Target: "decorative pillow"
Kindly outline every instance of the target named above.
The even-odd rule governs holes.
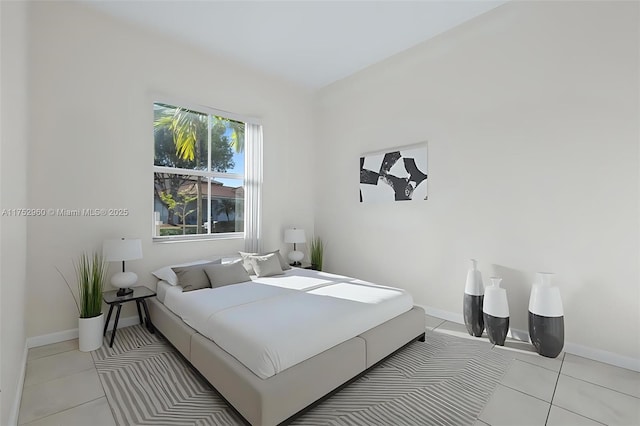
[[[284,273],[281,267],[277,256],[274,252],[263,256],[250,256],[250,261],[253,268],[255,272],[258,277],[266,277],[276,275],[280,275]]]
[[[282,271],[289,270],[291,269],[291,267],[283,257],[279,250],[277,250],[273,253],[275,253],[279,261]]]
[[[208,278],[211,286],[213,288],[244,282],[251,281],[250,277],[243,265],[242,260],[231,263],[223,264],[206,265],[204,271]]]
[[[265,253],[258,253],[238,252],[241,256],[243,261],[243,265],[249,274],[254,275],[256,274],[250,261],[250,256],[265,256],[271,254],[275,254],[279,261],[282,271],[291,269],[291,267],[285,260],[281,255],[279,249],[271,252]]]
[[[213,263],[211,262],[203,264],[197,264],[192,266],[178,267],[171,268],[176,275],[178,283],[182,288],[184,293],[185,292],[212,287],[204,270],[205,267],[210,265]]]
[[[212,260],[211,259],[207,260],[199,260],[191,262],[173,265],[164,267],[150,273],[157,278],[168,283],[173,286],[178,285],[178,279],[175,273],[172,268],[183,267],[206,264],[208,263],[219,264],[221,263],[221,259]]]

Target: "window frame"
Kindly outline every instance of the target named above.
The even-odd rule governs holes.
[[[262,126],[262,122],[256,118],[245,116],[174,98],[164,96],[160,97],[156,96],[152,100],[151,104],[152,116],[151,124],[153,127],[153,109],[157,103],[190,110],[194,112],[221,117],[235,121]],[[238,232],[211,233],[209,229],[207,234],[198,234],[163,236],[156,235],[155,202],[155,193],[151,201],[152,222],[151,227],[152,241],[160,243],[234,239],[244,239],[246,231],[245,225],[243,224],[244,231]],[[153,143],[153,156],[151,161],[153,178],[155,173],[164,173],[203,177],[212,179],[219,178],[241,180],[245,188],[248,167],[255,167],[246,156],[244,160],[244,174],[167,167],[155,165],[155,137]],[[210,219],[211,199],[211,181],[208,180],[207,185],[208,189],[207,218]],[[208,152],[208,168],[211,169],[211,153]],[[245,145],[246,143],[246,131],[245,133]]]

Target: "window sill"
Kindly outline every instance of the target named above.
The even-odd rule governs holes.
[[[163,244],[168,243],[182,243],[187,242],[210,241],[222,240],[239,239],[244,239],[244,232],[235,232],[233,233],[207,234],[203,235],[181,235],[175,236],[157,237],[153,237],[152,240],[155,243],[159,243]]]

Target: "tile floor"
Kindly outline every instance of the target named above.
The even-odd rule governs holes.
[[[517,341],[508,341],[505,346],[492,348],[512,358],[513,362],[477,420],[475,426],[526,425],[568,426],[573,425],[640,425],[640,373],[563,353],[556,360],[538,356],[530,344]],[[26,375],[19,417],[19,425],[44,426],[109,426],[115,423],[91,355],[79,351],[76,339],[29,350]],[[478,339],[468,335],[464,326],[427,316],[427,328],[469,339]]]

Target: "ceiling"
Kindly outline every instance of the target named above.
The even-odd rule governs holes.
[[[260,70],[313,89],[322,87],[431,38],[502,4],[507,1],[471,0],[423,1],[272,1],[118,1],[84,0],[86,4],[112,15],[146,27],[161,31],[170,36],[237,60]]]

